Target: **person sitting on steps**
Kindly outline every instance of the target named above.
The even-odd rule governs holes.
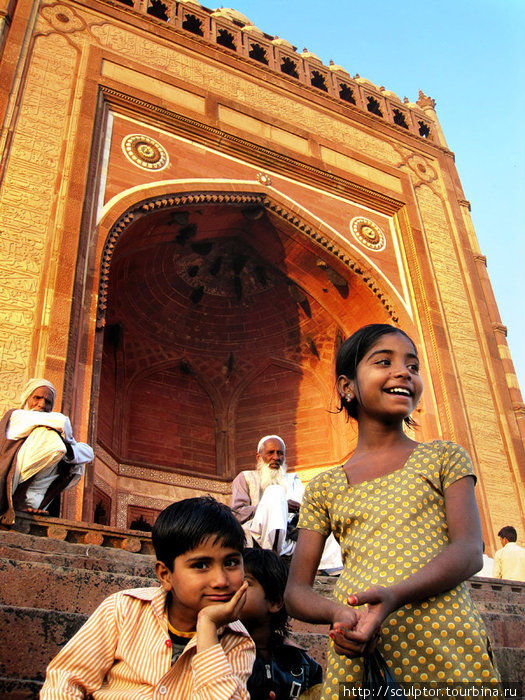
[[[74,440],[70,419],[62,413],[53,411],[57,391],[52,383],[42,378],[34,378],[27,383],[21,393],[20,408],[9,410],[0,421],[0,525],[10,527],[15,521],[15,510],[44,515],[48,515],[48,509],[53,500],[63,491],[75,485],[83,474],[85,464],[95,459],[91,446]]]

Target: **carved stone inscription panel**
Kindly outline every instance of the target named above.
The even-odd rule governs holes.
[[[32,364],[31,347],[37,327],[43,337],[46,331],[37,315],[39,294],[45,290],[46,253],[53,241],[54,209],[60,164],[60,157],[67,127],[67,118],[74,76],[75,51],[58,35],[36,38],[33,49],[16,120],[16,129],[10,144],[6,169],[0,197],[0,275],[2,282],[0,289],[0,380],[2,387],[0,411],[15,405],[20,387],[27,378]]]

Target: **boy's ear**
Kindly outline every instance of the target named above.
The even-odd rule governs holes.
[[[155,566],[155,572],[158,579],[165,589],[169,591],[171,590],[171,581],[170,576],[171,572],[168,567],[164,563],[160,561],[156,561]]]
[[[284,600],[280,600],[282,601],[272,602],[271,600],[269,604],[268,611],[271,613],[276,613],[280,611],[283,608],[284,604]]]
[[[355,385],[355,381],[350,379],[345,375],[340,375],[337,379],[336,384],[337,390],[340,396],[349,402],[356,396]]]

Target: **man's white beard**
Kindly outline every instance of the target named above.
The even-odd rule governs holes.
[[[284,461],[279,469],[273,469],[260,457],[257,461],[256,468],[259,474],[261,483],[261,487],[263,491],[270,485],[276,484],[285,487],[285,481],[284,477],[286,472],[286,464]]]
[[[42,412],[42,408],[36,406],[32,408],[29,408],[28,406],[28,402],[27,400],[23,407],[23,410],[34,411]]]

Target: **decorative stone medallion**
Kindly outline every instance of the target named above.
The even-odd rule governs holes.
[[[407,164],[420,180],[424,182],[429,183],[436,179],[437,175],[436,171],[427,160],[417,154],[413,154],[407,158]]]
[[[362,217],[354,217],[350,223],[350,229],[352,234],[363,247],[376,252],[382,251],[386,245],[386,239],[384,234],[380,227],[369,219]]]
[[[230,297],[242,288],[243,299],[275,287],[281,279],[270,266],[265,264],[248,246],[241,246],[238,241],[231,239],[209,242],[210,249],[201,254],[197,253],[191,253],[180,256],[178,251],[174,258],[174,267],[180,277],[189,286],[195,289],[200,288],[208,294],[221,297]]]
[[[167,152],[159,142],[148,136],[137,134],[125,136],[122,142],[122,149],[126,157],[135,165],[146,170],[160,170],[164,168],[168,165],[169,160]]]
[[[265,186],[270,186],[272,183],[270,176],[264,173],[258,172],[256,175],[256,179],[257,179],[259,183]]]

